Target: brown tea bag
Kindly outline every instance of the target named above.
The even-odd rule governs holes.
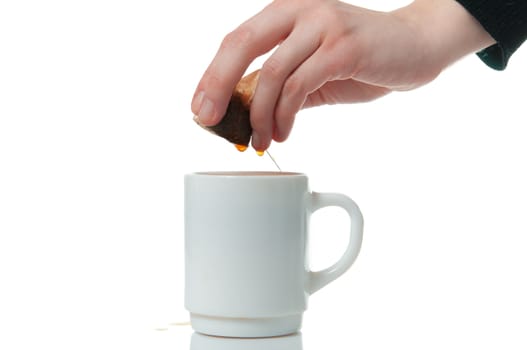
[[[235,145],[238,150],[243,151],[248,148],[252,133],[252,128],[250,122],[250,108],[256,87],[260,71],[258,70],[242,78],[236,86],[231,97],[227,110],[223,118],[217,125],[211,126],[205,126],[199,123],[197,116],[193,118],[200,126],[216,135],[224,138]]]

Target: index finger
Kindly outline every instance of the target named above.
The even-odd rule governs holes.
[[[280,43],[291,31],[294,25],[294,13],[278,1],[270,4],[257,14],[242,24],[224,38],[215,56],[208,67],[196,88],[191,107],[194,114],[198,116],[200,122],[204,125],[215,125],[220,121],[225,112],[234,88],[243,75],[250,63],[256,58],[268,52]]]

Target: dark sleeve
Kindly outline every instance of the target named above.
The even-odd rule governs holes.
[[[487,32],[495,39],[497,43],[477,53],[478,56],[489,66],[498,70],[503,70],[507,65],[509,59],[516,50],[520,47],[527,37],[527,0],[457,0],[470,14],[478,20]]]

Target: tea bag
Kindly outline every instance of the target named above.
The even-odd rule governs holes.
[[[248,148],[252,134],[252,127],[250,121],[250,108],[258,80],[259,76],[260,70],[256,70],[243,78],[239,81],[234,90],[228,105],[226,113],[220,122],[213,126],[207,126],[200,124],[198,117],[194,116],[194,121],[200,126],[214,134],[221,137],[234,144],[237,149],[242,152]],[[273,156],[266,150],[267,154],[279,171],[282,171]],[[261,156],[265,153],[257,149],[257,154]]]
[[[250,107],[257,84],[260,71],[258,70],[242,78],[236,86],[231,97],[227,110],[223,118],[217,125],[211,126],[207,126],[200,124],[197,115],[194,119],[200,126],[216,135],[221,137],[234,144],[238,150],[243,151],[247,149],[252,135],[252,128],[250,122]]]

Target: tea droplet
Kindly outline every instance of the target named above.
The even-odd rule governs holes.
[[[265,151],[256,150],[257,155],[261,157],[262,156],[264,155]]]
[[[247,150],[248,147],[244,145],[236,144],[235,145],[236,149],[241,152],[245,152],[243,151]]]

